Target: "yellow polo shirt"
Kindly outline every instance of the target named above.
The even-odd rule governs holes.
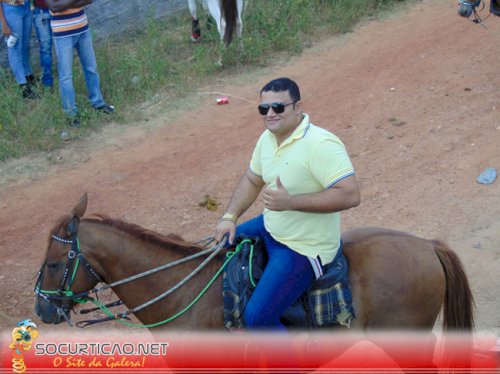
[[[279,175],[282,184],[291,195],[320,192],[332,186],[339,181],[354,174],[353,167],[344,145],[338,137],[328,131],[310,123],[308,114],[304,114],[303,120],[291,135],[279,147],[275,136],[268,130],[264,131],[257,143],[253,153],[250,165],[250,171],[256,175],[262,177],[267,187],[276,188],[276,179]],[[266,229],[272,236],[276,240],[301,254],[315,258],[319,256],[324,266],[333,260],[340,246],[340,213],[311,213],[295,211],[272,211],[264,208],[264,222]]]

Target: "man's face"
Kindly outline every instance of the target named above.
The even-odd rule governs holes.
[[[282,103],[286,105],[283,113],[276,113],[271,106],[266,115],[262,115],[266,128],[276,136],[279,144],[280,144],[289,136],[290,136],[302,120],[302,110],[300,101],[293,105],[293,101],[290,96],[288,91],[275,92],[271,91],[262,92],[261,96],[260,105],[276,103]]]

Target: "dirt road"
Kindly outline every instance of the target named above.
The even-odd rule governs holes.
[[[45,250],[48,232],[59,216],[68,213],[84,191],[89,193],[89,213],[105,213],[163,233],[175,232],[192,241],[210,235],[228,200],[235,183],[246,168],[255,142],[263,127],[256,110],[258,91],[268,80],[281,76],[289,76],[298,82],[302,89],[304,106],[314,123],[333,131],[344,141],[352,158],[362,189],[362,204],[344,214],[343,229],[361,226],[384,226],[447,241],[463,260],[477,303],[477,328],[490,332],[500,333],[500,179],[489,185],[478,184],[476,177],[487,167],[500,167],[500,18],[489,17],[486,29],[456,15],[456,0],[425,0],[382,19],[365,22],[349,34],[331,37],[318,43],[298,57],[276,65],[222,80],[199,91],[226,93],[230,99],[229,105],[215,105],[216,95],[199,94],[185,108],[194,108],[173,119],[168,114],[155,117],[145,126],[124,129],[117,124],[106,127],[101,134],[81,143],[70,144],[61,151],[0,165],[1,327],[10,328],[20,319],[29,318],[41,323],[32,310],[34,278]],[[207,194],[222,204],[215,213],[198,204]],[[245,216],[255,214],[262,208],[260,200]],[[67,329],[62,325],[52,329]]]

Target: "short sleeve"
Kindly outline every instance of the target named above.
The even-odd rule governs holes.
[[[336,137],[324,139],[317,143],[310,161],[310,169],[315,179],[325,188],[329,188],[339,181],[349,176],[354,175],[354,170],[350,159],[343,143]]]
[[[262,177],[262,159],[261,155],[263,139],[262,135],[257,142],[257,143],[254,149],[250,163],[250,171],[254,174],[260,177]]]

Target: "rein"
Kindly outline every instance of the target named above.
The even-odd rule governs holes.
[[[135,313],[163,299],[184,285],[205,267],[224,247],[226,239],[217,245],[190,256],[185,257],[178,260],[109,284],[76,294],[71,289],[81,260],[84,264],[86,270],[100,282],[104,282],[102,278],[92,267],[81,252],[79,240],[75,232],[71,240],[65,239],[53,234],[52,239],[71,246],[67,256],[68,261],[58,290],[54,291],[41,289],[42,277],[42,270],[46,263],[40,269],[35,287],[35,293],[54,306],[58,314],[63,316],[68,323],[73,326],[67,313],[62,307],[57,305],[55,301],[71,300],[82,304],[90,301],[99,308],[81,311],[81,315],[101,308],[109,317],[77,322],[77,326],[82,328],[92,324],[113,320],[132,326],[146,328],[158,326],[171,321],[184,313],[205,293],[222,271],[230,259],[238,252],[238,248],[233,252],[228,252],[227,259],[212,279],[192,302],[184,309],[168,319],[150,325],[127,323],[122,319],[129,319],[128,315]],[[153,299],[133,308],[118,314],[113,314],[107,307],[123,304],[120,300],[106,305],[102,304],[97,297],[98,292],[123,284],[127,283],[200,257],[211,253],[200,265],[173,287]],[[201,242],[209,243],[214,239],[205,239]],[[90,293],[96,294],[96,298],[90,297]]]
[[[191,308],[203,295],[207,291],[224,269],[233,256],[240,252],[242,246],[245,242],[238,244],[234,251],[228,251],[226,255],[226,260],[212,278],[198,295],[183,309],[165,320],[150,324],[139,324],[123,321],[124,318],[128,319],[127,315],[136,311],[135,309],[129,310],[121,314],[115,315],[102,304],[96,303],[102,311],[110,316],[97,321],[98,322],[89,321],[91,323],[86,323],[87,321],[81,321],[81,325],[77,324],[78,327],[84,327],[94,323],[112,320],[116,320],[121,323],[130,327],[149,328],[156,327],[170,322],[183,314]],[[208,258],[189,275],[169,290],[160,296],[164,297],[176,290],[190,279],[216,255],[224,246],[226,239],[225,239],[216,246],[206,250],[215,252]],[[142,310],[144,304],[140,306]],[[151,301],[147,303],[153,303]]]

